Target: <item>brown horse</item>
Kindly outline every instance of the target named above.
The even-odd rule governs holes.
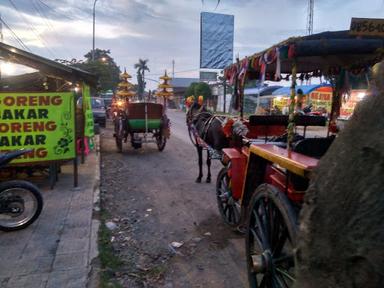
[[[215,152],[219,154],[223,148],[229,147],[229,140],[224,133],[222,126],[223,117],[219,116],[215,116],[212,112],[208,111],[205,106],[197,103],[194,103],[187,112],[187,125],[190,130],[190,132],[193,131],[192,139],[198,154],[199,174],[196,180],[197,183],[200,183],[203,176],[202,168],[203,158],[203,149],[207,148],[207,162],[208,172],[206,180],[207,184],[211,182],[211,173],[210,169],[212,156],[211,154]]]

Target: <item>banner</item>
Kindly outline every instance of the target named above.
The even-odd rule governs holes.
[[[84,136],[89,137],[93,137],[94,135],[94,121],[91,103],[90,87],[87,84],[83,83],[82,88],[83,105],[84,117]]]
[[[57,160],[72,159],[75,157],[75,129],[74,131],[75,119],[74,94],[72,92],[30,93],[14,93],[2,92],[0,95],[0,152],[4,152],[24,148],[32,150],[13,162],[18,163],[25,163]]]

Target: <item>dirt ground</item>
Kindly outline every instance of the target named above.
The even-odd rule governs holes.
[[[213,163],[212,183],[194,183],[197,176],[197,154],[187,135],[184,112],[168,111],[168,115],[172,121],[171,136],[163,152],[159,152],[155,144],[145,144],[138,151],[131,148],[129,143],[124,144],[123,153],[117,153],[111,125],[102,131],[101,143],[102,151],[101,191],[102,203],[113,229],[111,240],[115,254],[123,261],[123,265],[115,271],[111,271],[111,278],[124,287],[247,287],[244,242],[243,236],[234,232],[223,223],[218,211],[215,194],[216,177],[221,165],[217,160]]]

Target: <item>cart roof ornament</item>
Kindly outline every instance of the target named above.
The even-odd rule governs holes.
[[[127,80],[133,77],[127,73],[126,70],[127,69],[124,69],[124,73],[121,74],[121,82],[117,85],[118,90],[116,94],[119,97],[125,98],[129,98],[134,97],[136,93],[133,90],[134,85]]]
[[[125,71],[127,70],[125,69],[124,68],[124,73],[121,74],[121,78],[124,79],[130,79],[133,77]]]
[[[165,69],[165,74],[162,76],[158,78],[163,81],[158,85],[158,89],[155,95],[158,97],[160,97],[169,98],[173,96],[173,88],[171,84],[169,82],[172,78],[167,75],[167,71]]]

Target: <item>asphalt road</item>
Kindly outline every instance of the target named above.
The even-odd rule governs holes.
[[[102,180],[101,193],[108,220],[116,224],[111,240],[115,253],[123,260],[123,264],[112,278],[124,287],[233,287],[247,287],[244,242],[243,236],[235,233],[223,223],[218,211],[215,194],[215,180],[221,165],[217,160],[213,164],[213,183],[194,183],[198,173],[197,154],[194,147],[190,142],[185,124],[185,113],[169,110],[167,114],[171,121],[171,136],[163,152],[159,152],[154,143],[144,144],[141,149],[135,150],[127,143],[123,144],[123,153],[117,153],[114,141],[111,125],[102,131],[101,143],[102,151]]]

